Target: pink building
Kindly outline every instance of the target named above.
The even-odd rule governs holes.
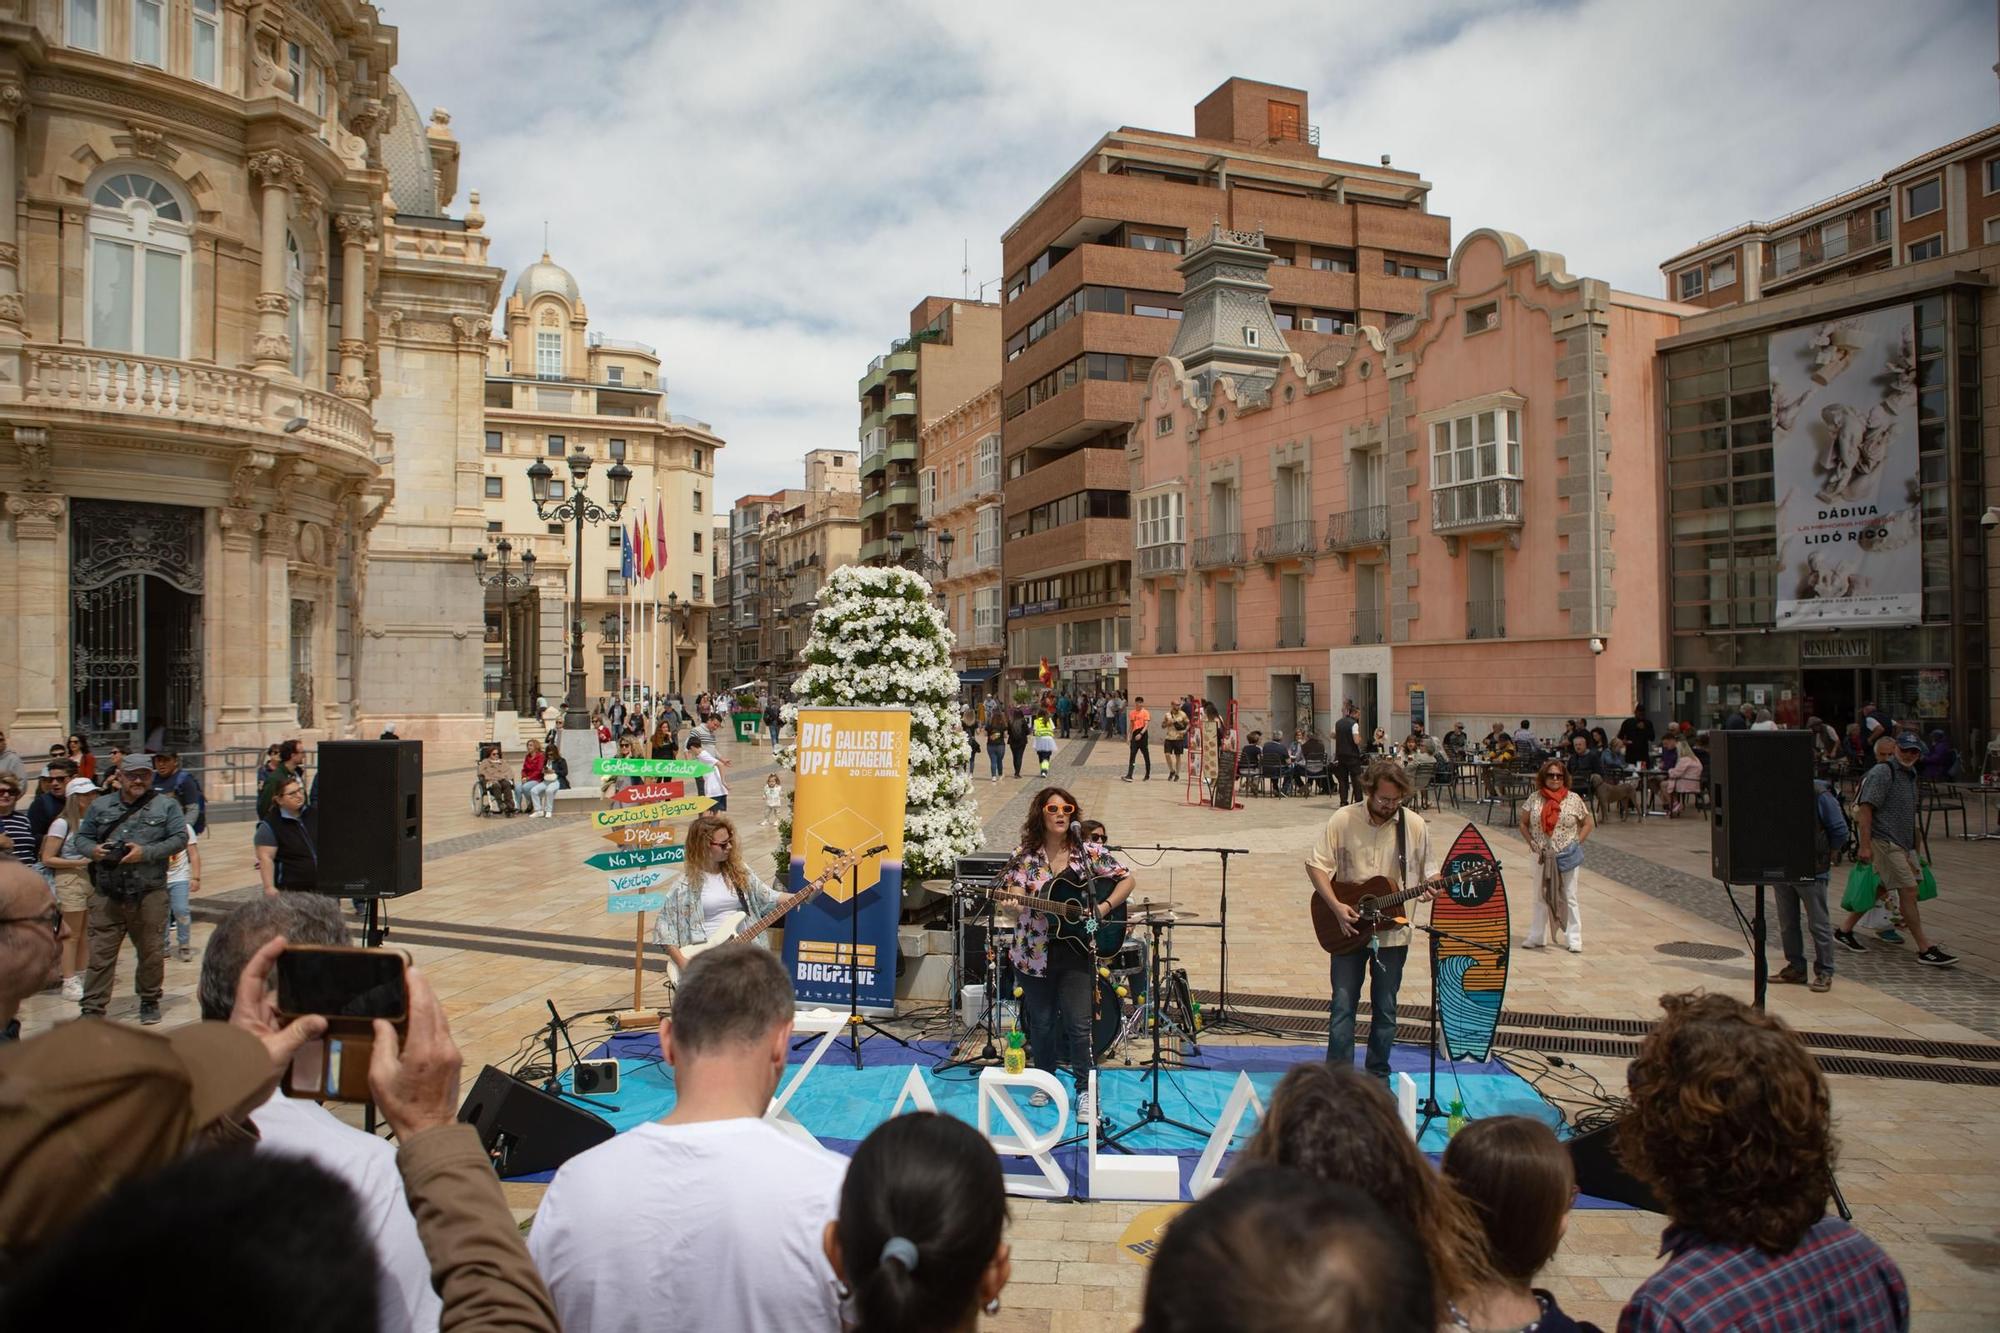
[[[1130,692],[1159,701],[1185,692],[1238,701],[1244,728],[1328,728],[1343,697],[1358,701],[1366,724],[1402,737],[1419,700],[1434,734],[1461,720],[1476,737],[1494,720],[1551,731],[1567,716],[1614,722],[1643,697],[1656,718],[1669,715],[1656,347],[1691,309],[1567,274],[1563,259],[1496,230],[1476,230],[1458,245],[1444,280],[1427,286],[1419,313],[1384,330],[1353,327],[1307,360],[1289,350],[1270,310],[1263,236],[1214,227],[1182,261],[1187,307],[1172,354],[1154,363],[1126,453],[1133,472],[1135,608]]]

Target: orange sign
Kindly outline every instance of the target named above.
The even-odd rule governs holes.
[[[602,831],[601,837],[619,848],[672,846],[679,844],[679,830],[673,827],[628,825]]]

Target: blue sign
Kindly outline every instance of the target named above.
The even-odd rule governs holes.
[[[631,914],[663,911],[666,904],[666,893],[647,893],[617,894],[608,894],[606,910],[610,914]]]
[[[784,961],[793,978],[796,997],[803,1004],[837,1006],[847,1004],[854,979],[849,966],[851,931],[858,961],[858,994],[860,1007],[873,1013],[894,1013],[902,865],[885,860],[868,862],[870,868],[879,866],[879,882],[864,888],[857,899],[837,902],[830,893],[819,894],[793,910],[785,919]],[[788,883],[793,892],[804,886],[803,861],[793,858]],[[859,910],[858,922],[849,920],[851,911]]]

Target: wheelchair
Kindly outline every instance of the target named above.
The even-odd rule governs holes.
[[[470,792],[471,813],[475,816],[482,817],[488,814],[499,814],[512,817],[518,810],[511,780],[502,785],[489,785],[486,780],[476,774]],[[483,744],[479,748],[477,759],[481,762],[488,757],[491,746]]]

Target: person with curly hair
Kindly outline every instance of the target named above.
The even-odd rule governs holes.
[[[1338,1067],[1315,1061],[1297,1065],[1284,1075],[1256,1132],[1244,1151],[1245,1160],[1289,1167],[1324,1183],[1359,1190],[1414,1236],[1428,1260],[1437,1309],[1442,1312],[1501,1284],[1488,1254],[1482,1226],[1471,1206],[1422,1154],[1403,1125],[1393,1100],[1381,1082],[1348,1066]]]
[[[1661,1244],[1668,1263],[1639,1286],[1620,1318],[1619,1333],[1693,1329],[1907,1329],[1911,1313],[1908,1292],[1898,1267],[1873,1241],[1846,1221],[1826,1215],[1835,1153],[1827,1085],[1803,1043],[1783,1021],[1728,996],[1696,993],[1662,996],[1665,1017],[1643,1043],[1628,1073],[1632,1110],[1618,1123],[1616,1149],[1625,1167],[1661,1200],[1670,1221]]]

